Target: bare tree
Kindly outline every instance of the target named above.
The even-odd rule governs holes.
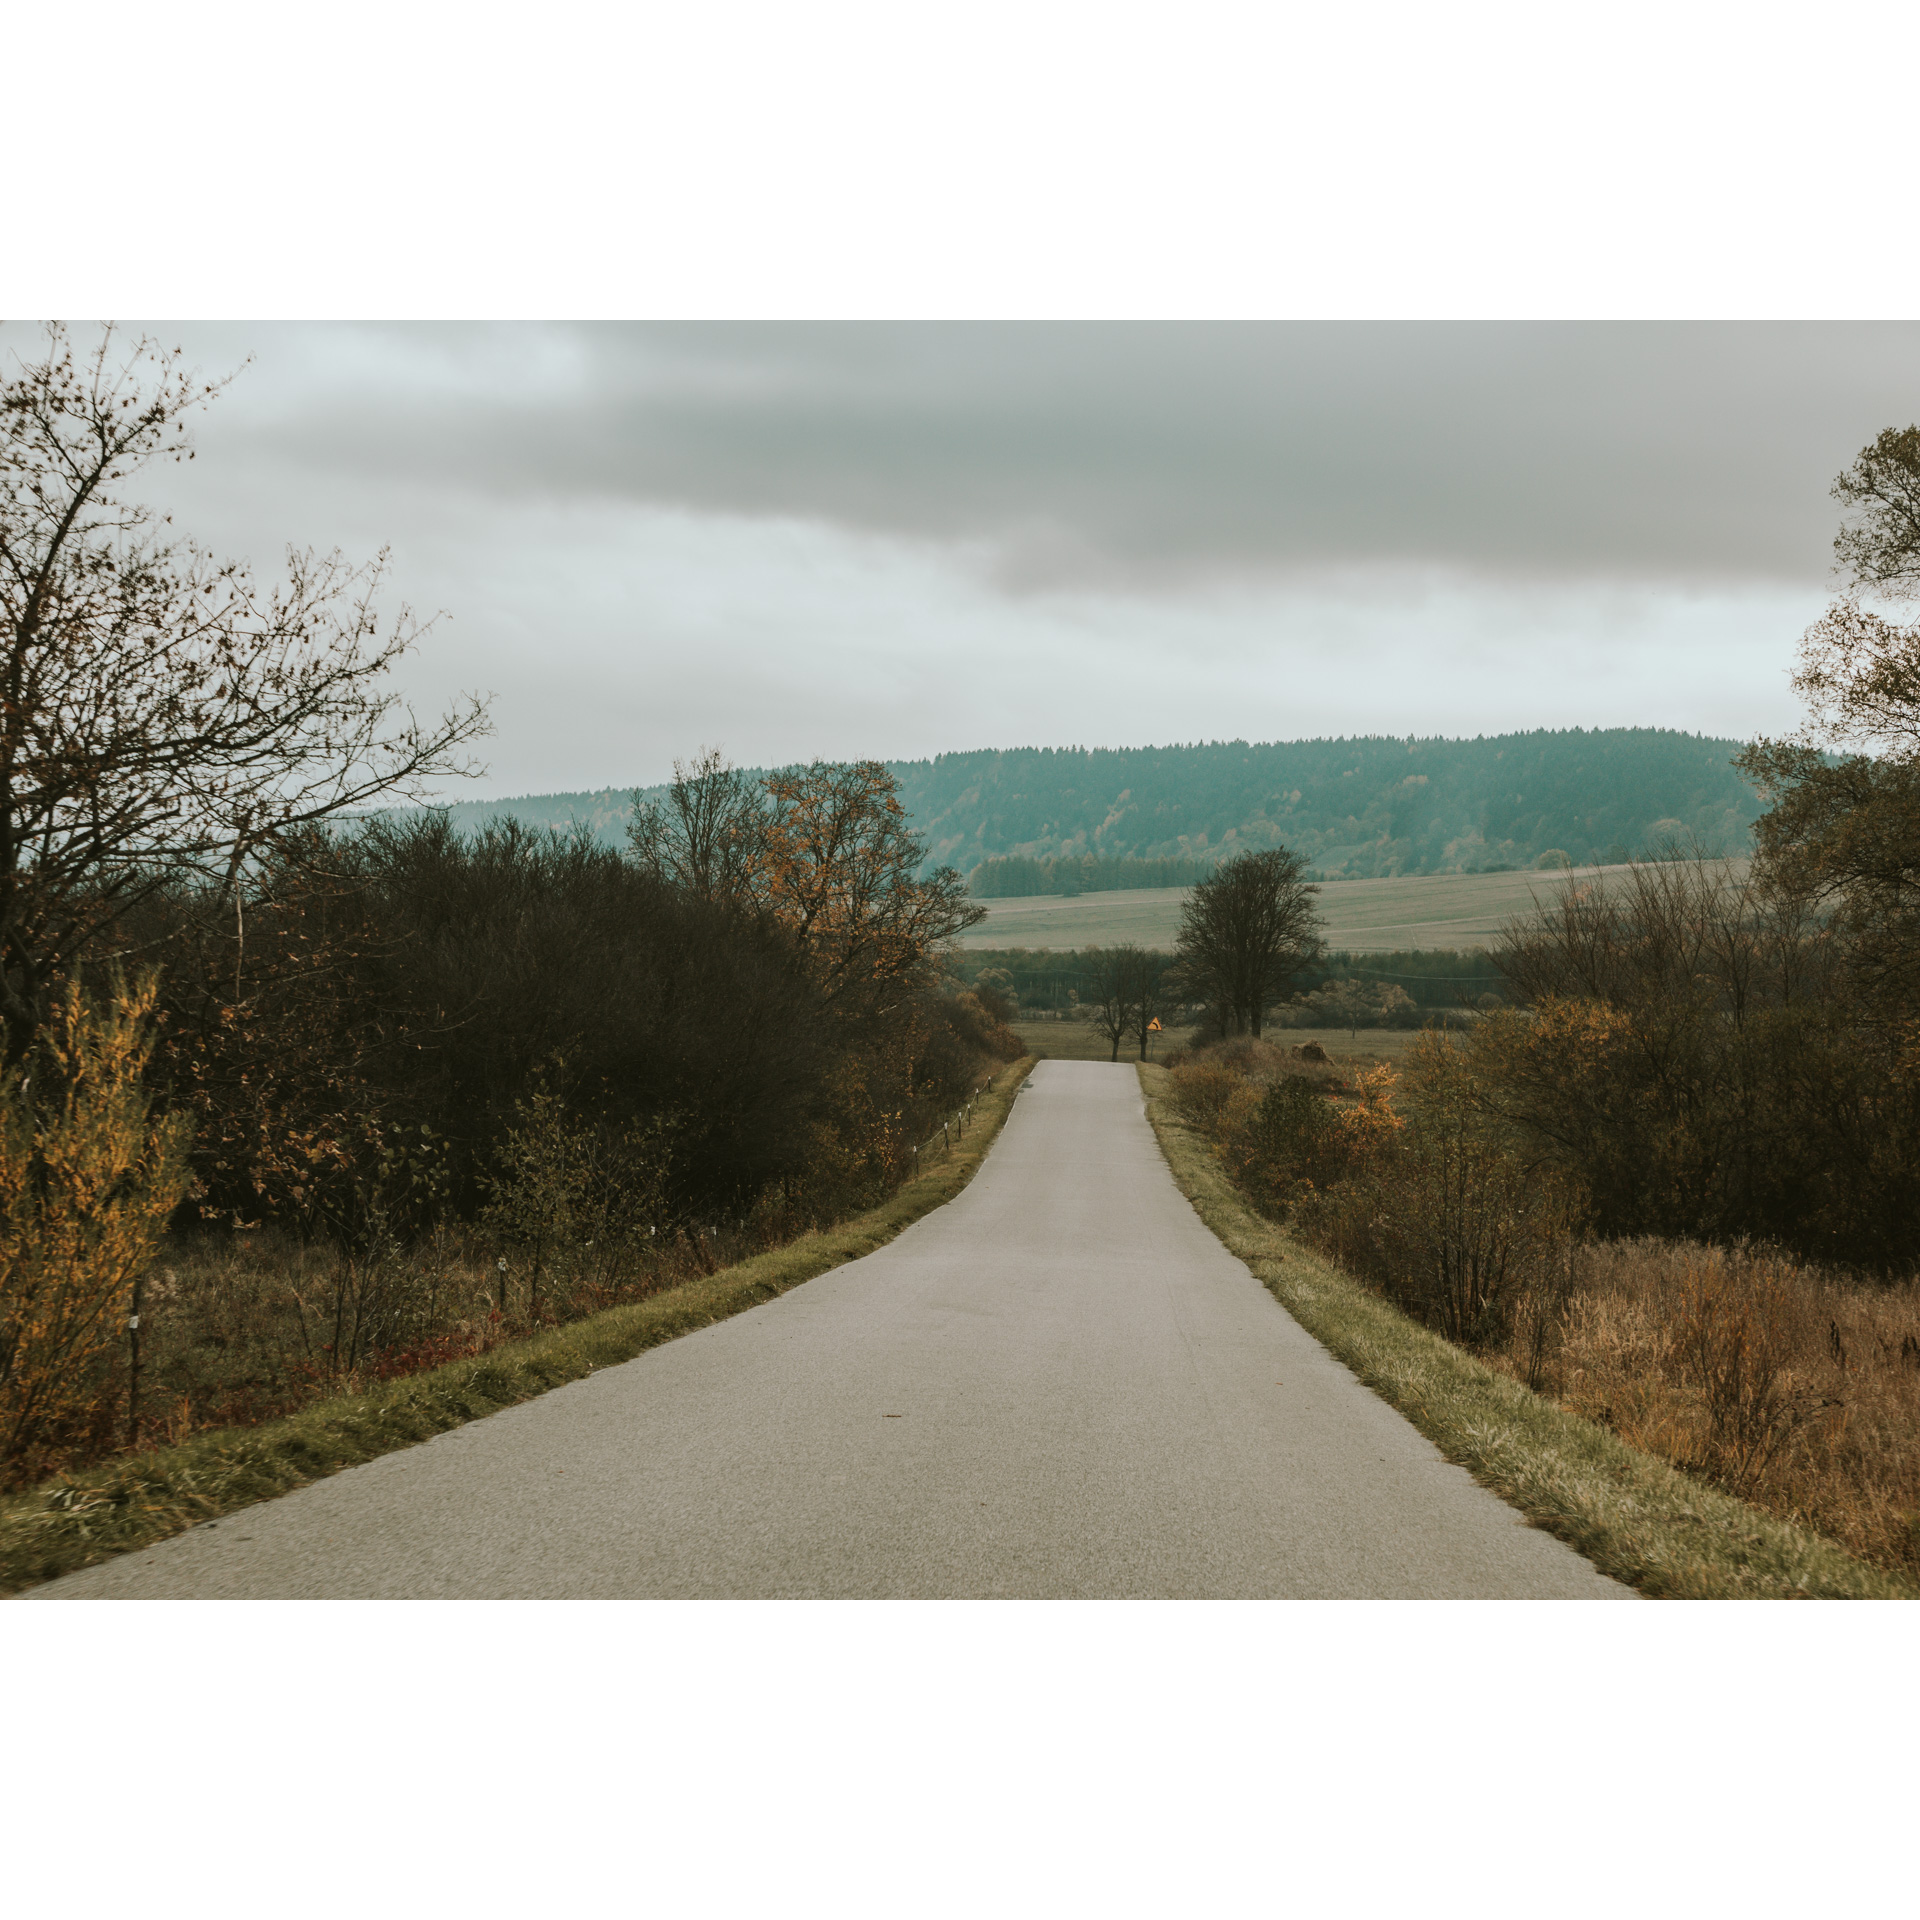
[[[144,337],[125,351],[109,327],[91,352],[77,352],[63,328],[51,326],[43,355],[0,384],[0,1009],[9,1060],[21,1058],[47,1014],[49,988],[84,948],[161,885],[193,876],[235,907],[248,858],[280,837],[389,796],[423,797],[427,779],[471,770],[455,750],[488,730],[483,702],[469,698],[440,721],[422,725],[389,684],[390,670],[423,631],[405,607],[384,623],[376,606],[387,555],[355,568],[338,556],[289,551],[285,578],[264,590],[242,565],[216,562],[192,543],[156,539],[150,510],[125,500],[120,486],[150,460],[190,458],[186,418],[220,392]]]
[[[1140,1046],[1140,1059],[1147,1060],[1155,1021],[1170,1003],[1168,987],[1170,969],[1165,955],[1155,950],[1140,950],[1136,961],[1133,987],[1134,1027]]]
[[[691,765],[674,760],[674,779],[665,804],[642,801],[637,794],[629,835],[633,856],[641,867],[705,900],[740,903],[754,899],[766,866],[769,815],[764,788],[728,763],[718,748],[703,748]]]
[[[1129,942],[1105,949],[1089,948],[1082,956],[1096,1030],[1111,1043],[1111,1058],[1117,1062],[1120,1047],[1130,1038],[1139,1039],[1141,1059],[1147,1059],[1153,1023],[1165,1003],[1169,967],[1164,956]]]
[[[1920,986],[1920,622],[1893,619],[1864,600],[1899,604],[1920,599],[1920,427],[1885,430],[1834,483],[1833,494],[1851,513],[1834,542],[1842,594],[1803,636],[1793,686],[1807,703],[1807,719],[1795,739],[1754,741],[1735,762],[1775,803],[1757,827],[1761,874],[1776,891],[1833,908],[1836,928],[1848,935],[1854,976],[1894,1019],[1903,1018]]]
[[[1261,1034],[1266,1008],[1287,994],[1294,976],[1324,951],[1312,898],[1319,888],[1303,882],[1301,858],[1286,848],[1235,856],[1194,888],[1182,907],[1178,952],[1184,989],[1188,996],[1218,1005],[1234,1032]]]
[[[1836,478],[1830,493],[1853,515],[1835,538],[1836,570],[1849,579],[1854,589],[1872,591],[1900,601],[1920,598],[1920,425],[1885,430],[1858,455],[1853,466]]]
[[[1111,1059],[1117,1063],[1120,1048],[1135,1030],[1138,1018],[1137,988],[1141,955],[1138,946],[1128,943],[1104,949],[1091,947],[1083,955],[1083,978],[1089,990],[1086,999],[1092,1003],[1095,1029],[1111,1043]]]

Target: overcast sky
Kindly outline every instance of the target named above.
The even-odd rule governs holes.
[[[152,473],[146,492],[206,545],[270,571],[286,543],[392,553],[392,599],[446,615],[407,670],[410,695],[436,707],[464,688],[493,693],[496,728],[474,796],[649,782],[706,742],[749,764],[1034,744],[1110,745],[1371,732],[1469,734],[1536,726],[1668,725],[1739,737],[1794,724],[1788,673],[1797,636],[1825,601],[1835,516],[1830,480],[1881,427],[1920,419],[1920,326],[1538,323],[1185,325],[201,324],[150,327],[210,374],[251,362],[204,417],[192,466]],[[36,331],[9,323],[0,344],[31,353]]]

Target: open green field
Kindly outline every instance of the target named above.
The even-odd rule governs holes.
[[[1454,874],[1324,883],[1317,900],[1329,949],[1359,952],[1426,948],[1467,949],[1493,946],[1502,923],[1531,911],[1536,900],[1547,901],[1568,879],[1577,882],[1625,870],[1598,866],[1561,873]],[[1156,889],[990,900],[986,919],[960,938],[968,948],[1072,948],[1128,942],[1165,950],[1174,946],[1185,889]]]

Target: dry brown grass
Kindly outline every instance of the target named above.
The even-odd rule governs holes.
[[[1525,1303],[1504,1343],[1484,1356],[1496,1366],[1618,1434],[1625,1442],[1726,1487],[1754,1504],[1818,1530],[1864,1560],[1909,1577],[1920,1571],[1920,1283],[1864,1284],[1773,1254],[1651,1239],[1571,1248],[1558,1287]]]
[[[344,1277],[339,1253],[267,1227],[171,1236],[143,1279],[141,1376],[136,1444],[180,1446],[197,1434],[280,1419],[316,1401],[491,1351],[504,1343],[678,1286],[793,1237],[789,1232],[723,1229],[710,1239],[666,1242],[659,1253],[608,1269],[575,1254],[551,1266],[535,1311],[529,1313],[524,1276],[513,1275],[507,1312],[499,1308],[498,1248],[470,1230],[444,1229],[360,1281],[376,1331],[346,1364],[336,1350],[336,1290]],[[60,1431],[14,1460],[2,1484],[25,1485],[124,1449],[128,1438],[126,1356],[118,1350],[98,1388],[114,1412],[110,1425]]]

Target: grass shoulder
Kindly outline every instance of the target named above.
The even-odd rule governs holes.
[[[180,1446],[115,1458],[0,1500],[0,1594],[10,1594],[162,1539],[532,1398],[777,1297],[820,1275],[876,1250],[963,1189],[978,1169],[1033,1062],[1026,1058],[998,1069],[965,1134],[881,1205],[829,1230],[805,1234],[790,1243],[665,1292],[361,1393],[339,1395],[262,1426],[203,1434]]]
[[[1206,1142],[1183,1121],[1168,1095],[1168,1070],[1149,1064],[1138,1069],[1149,1116],[1174,1178],[1208,1226],[1310,1334],[1458,1464],[1540,1527],[1573,1546],[1603,1572],[1652,1598],[1916,1598],[1912,1587],[1846,1553],[1823,1537],[1704,1484],[1530,1390],[1419,1324],[1263,1217],[1236,1191]]]

